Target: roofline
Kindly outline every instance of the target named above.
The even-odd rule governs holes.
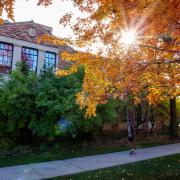
[[[5,36],[3,37],[11,38],[17,40],[19,40],[31,43],[39,45],[42,45],[52,47],[58,49],[59,49],[60,46],[51,45],[42,43],[36,43],[32,41],[25,40],[20,38],[16,38],[8,36],[2,35],[0,33],[0,36]]]
[[[32,20],[30,21],[23,21],[15,22],[5,23],[0,26],[0,27],[4,25],[8,26],[9,25],[17,24],[21,24],[24,23],[22,24],[27,23],[32,23],[42,26],[53,29],[51,26],[43,25],[45,24],[36,23],[36,22]]]
[[[37,26],[41,26],[43,29],[43,27],[46,28],[51,29],[52,32],[53,28],[52,27],[37,23],[32,20],[30,21],[24,21],[16,22],[12,22],[5,24],[0,25],[0,28],[3,28],[3,26],[10,26],[16,24],[24,24],[31,23]],[[62,46],[61,45],[57,46],[58,45],[53,45],[41,43],[36,43],[32,41],[26,40],[28,42],[36,44],[38,44],[51,47],[56,48],[60,50],[60,49],[63,45]],[[0,34],[2,36],[14,39],[19,40],[25,41],[24,39],[11,37],[7,35],[8,36],[2,35]],[[64,46],[68,47],[69,48],[73,51],[75,51],[74,48],[73,49],[70,45],[66,44]],[[55,35],[51,34],[51,36],[52,36],[59,39],[59,37]]]

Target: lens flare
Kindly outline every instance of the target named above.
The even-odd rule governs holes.
[[[122,31],[121,36],[120,42],[126,46],[129,46],[135,43],[137,38],[137,35],[135,31],[131,30],[127,31]]]

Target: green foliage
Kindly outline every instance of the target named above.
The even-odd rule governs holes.
[[[9,76],[8,80],[4,80],[0,83],[2,84],[0,88],[0,101],[1,107],[0,105],[1,119],[1,124],[5,125],[3,126],[5,130],[8,135],[15,139],[23,139],[22,132],[26,129],[28,132],[25,132],[25,134],[29,133],[28,128],[28,125],[31,120],[32,116],[32,112],[35,106],[35,91],[37,83],[37,78],[35,74],[31,73],[30,72],[28,76],[23,75],[25,74],[18,70],[13,72],[12,72]]]
[[[60,78],[56,76],[50,71],[46,71],[42,72],[40,76],[38,77],[39,79],[38,84],[36,90],[36,102],[35,100],[36,108],[36,115],[32,120],[30,124],[30,128],[32,129],[34,133],[38,134],[40,136],[48,136],[53,137],[57,135],[61,134],[61,132],[58,132],[57,122],[61,117],[66,118],[69,120],[76,118],[83,117],[83,112],[80,111],[79,107],[76,103],[76,99],[75,94],[80,90],[82,82],[83,74],[83,70],[80,69],[78,73],[79,74],[73,74],[67,77],[64,77]]]
[[[170,117],[170,113],[169,100],[166,100],[164,101],[156,107],[154,111],[156,119],[156,121],[161,120],[165,123],[166,126],[169,126]],[[176,99],[176,112],[177,120],[180,124],[180,99],[178,96]]]
[[[0,129],[4,131],[3,134],[12,138],[19,143],[25,143],[29,144],[34,139],[33,137],[45,138],[49,141],[53,140],[58,136],[69,136],[73,137],[80,136],[84,133],[88,133],[92,134],[101,129],[104,122],[111,122],[117,120],[117,113],[116,109],[119,105],[119,101],[115,100],[111,100],[105,105],[99,105],[97,109],[97,116],[89,119],[85,119],[84,114],[85,111],[80,109],[79,105],[76,102],[76,93],[81,90],[84,73],[84,69],[81,67],[77,73],[64,77],[56,77],[51,69],[44,69],[38,77],[32,72],[28,71],[27,65],[25,61],[23,61],[17,65],[17,70],[12,72],[9,77],[9,80],[2,80],[0,88]],[[62,118],[71,123],[71,126],[65,131],[59,128],[58,121]]]
[[[165,101],[164,101],[155,108],[154,109],[154,114],[156,121],[163,121],[168,127],[169,119],[170,121],[169,110],[170,112],[169,105],[169,101],[167,100]]]

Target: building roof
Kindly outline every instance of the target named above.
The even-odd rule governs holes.
[[[29,21],[10,23],[12,22],[4,21],[6,22],[2,25],[0,25],[0,35],[16,39],[30,42],[35,43],[37,43],[37,37],[41,36],[45,34],[52,35],[52,28],[41,24],[36,23],[33,21]],[[75,51],[70,46],[66,45],[61,46],[53,45],[47,42],[40,42],[39,44],[55,47],[60,49],[60,51],[71,51],[69,52]]]

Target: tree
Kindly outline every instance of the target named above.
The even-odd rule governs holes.
[[[72,54],[64,53],[64,59],[72,60],[75,64],[67,71],[60,71],[56,73],[59,75],[65,75],[77,71],[79,65],[85,65],[85,73],[82,91],[77,96],[77,101],[82,107],[87,109],[86,116],[95,116],[96,112],[96,108],[98,104],[106,103],[109,98],[126,98],[129,94],[133,95],[134,103],[139,103],[141,98],[140,93],[146,89],[147,93],[146,97],[149,103],[154,105],[166,98],[172,99],[180,95],[179,50],[179,27],[180,29],[179,17],[180,5],[178,0],[166,0],[162,1],[150,0],[146,1],[136,0],[89,0],[85,1],[81,0],[71,0],[74,4],[81,12],[85,14],[85,17],[78,17],[76,22],[72,22],[72,11],[64,15],[60,21],[65,26],[70,24],[76,36],[76,41],[70,41],[77,46],[83,46],[96,47],[96,55],[89,53],[83,53],[79,52]],[[6,10],[12,20],[12,5],[14,1],[2,4],[1,12],[6,7],[11,7]],[[53,2],[46,0],[40,0],[38,4],[45,6]],[[124,37],[128,32],[130,39]],[[132,38],[135,40],[132,43]]]
[[[84,73],[84,68],[80,67],[77,72],[64,77],[59,77],[54,75],[51,70],[44,70],[39,77],[36,92],[36,98],[35,107],[34,111],[36,111],[36,117],[33,118],[30,124],[30,128],[31,128],[33,132],[42,137],[47,136],[54,138],[60,135],[61,136],[70,135],[73,137],[77,137],[85,134],[92,134],[95,138],[94,134],[98,133],[102,128],[103,122],[111,122],[117,120],[117,113],[115,109],[119,104],[118,102],[110,99],[106,105],[99,105],[97,108],[97,117],[92,117],[87,121],[84,117],[85,112],[83,108],[82,111],[79,106],[76,102],[76,94],[81,90],[83,81]],[[61,131],[58,126],[59,119],[64,119],[65,121],[70,123],[71,125],[66,132]]]
[[[106,55],[103,50],[99,52],[98,56],[94,56],[90,54],[86,54],[82,55],[81,53],[74,54],[74,57],[65,54],[63,57],[72,60],[78,59],[76,63],[78,64],[85,63],[87,70],[87,76],[85,80],[84,92],[80,94],[81,102],[84,102],[85,92],[90,91],[89,100],[91,95],[96,97],[90,99],[94,99],[94,105],[98,104],[97,98],[105,94],[107,97],[109,93],[119,97],[123,93],[127,93],[129,91],[136,96],[137,100],[139,99],[138,95],[146,86],[149,93],[148,99],[151,104],[160,100],[160,98],[168,92],[171,97],[179,95],[179,71],[178,73],[179,64],[165,64],[166,60],[175,60],[175,53],[178,52],[178,29],[179,25],[177,23],[178,20],[177,11],[179,7],[178,1],[152,1],[92,1],[88,1],[88,8],[84,1],[77,1],[76,4],[81,10],[90,13],[89,17],[80,20],[72,27],[79,36],[78,42],[85,43],[93,43],[93,46],[98,40],[102,44],[101,49],[104,48],[106,52]],[[122,28],[124,31],[128,30],[135,31],[140,40],[133,45],[124,46],[124,44],[119,42],[121,38],[121,32]],[[102,90],[89,89],[92,86]],[[126,13],[126,18],[122,15]],[[76,69],[73,65],[72,70]],[[95,9],[94,7],[96,3],[97,7]],[[91,107],[91,113],[94,112]],[[166,88],[163,84],[167,84]],[[175,28],[175,23],[178,26]],[[173,73],[174,79],[171,75]],[[145,28],[142,31],[141,28]],[[167,77],[172,77],[168,79]]]
[[[105,103],[107,98],[111,96],[119,98],[123,95],[133,94],[135,103],[140,102],[140,94],[145,88],[148,93],[146,97],[150,104],[154,105],[166,98],[175,99],[180,93],[180,88],[179,84],[180,80],[179,65],[180,60],[178,55],[179,51],[179,29],[180,27],[178,13],[180,9],[180,5],[177,0],[156,1],[152,0],[148,1],[118,1],[74,1],[81,11],[89,13],[88,17],[79,19],[76,24],[72,25],[72,28],[78,36],[77,43],[85,44],[89,43],[94,45],[98,42],[101,46],[96,56],[87,53],[85,54],[78,53],[72,56],[65,54],[64,58],[75,60],[75,64],[85,64],[87,69],[84,81],[83,91],[78,95],[78,101],[82,107],[87,107],[87,116],[95,115],[95,107],[100,103]],[[128,39],[124,39],[128,42],[122,42],[124,32],[136,35],[136,42],[130,44]],[[171,124],[177,127],[175,113],[171,113]],[[66,25],[68,14],[61,19],[62,23]],[[171,128],[175,137],[177,134],[177,128]],[[175,110],[175,107],[172,107],[176,103],[171,103],[171,108]],[[74,73],[75,66],[71,69]],[[60,75],[64,73],[61,70]]]
[[[175,138],[178,137],[177,123],[176,114],[176,100],[177,99],[173,98],[171,99],[170,100],[170,121],[171,119],[170,124],[170,136],[171,138]]]

